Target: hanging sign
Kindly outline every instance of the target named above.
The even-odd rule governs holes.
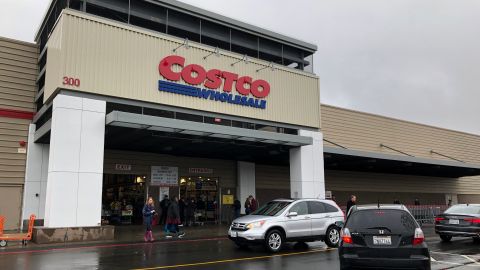
[[[152,166],[151,169],[151,185],[155,186],[172,187],[178,186],[178,167],[162,166]]]

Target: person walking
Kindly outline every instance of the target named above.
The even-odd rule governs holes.
[[[160,203],[161,213],[160,220],[160,224],[165,225],[166,223],[168,207],[170,202],[168,195],[165,195],[163,200]]]
[[[357,199],[355,195],[351,195],[350,198],[351,199],[347,202],[346,215],[348,215],[349,211],[350,210],[352,206],[356,205],[356,199]]]
[[[146,231],[144,237],[145,242],[153,242],[154,240],[152,230],[152,226],[153,218],[156,213],[155,211],[154,202],[152,197],[148,197],[148,199],[142,211],[144,219],[144,223],[146,227]]]
[[[244,204],[245,212],[246,215],[249,215],[251,211],[251,206],[250,197],[247,197],[247,198]]]
[[[172,233],[178,236],[178,238],[183,238],[185,234],[184,232],[180,232],[179,227],[178,225],[181,224],[180,216],[180,212],[178,202],[178,197],[176,196],[175,195],[173,199],[168,206],[166,223],[167,233],[166,238],[170,238],[174,237],[170,234]]]

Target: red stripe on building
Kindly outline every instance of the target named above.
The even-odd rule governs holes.
[[[0,117],[14,118],[19,119],[25,119],[32,120],[35,114],[34,112],[24,111],[9,109],[4,109],[0,108]]]

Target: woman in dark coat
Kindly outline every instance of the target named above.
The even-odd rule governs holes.
[[[166,223],[168,232],[166,233],[172,233],[176,234],[179,238],[181,238],[186,234],[184,233],[180,233],[178,224],[181,224],[180,216],[180,212],[178,202],[178,198],[179,197],[175,196],[168,207]],[[173,235],[167,234],[166,238],[171,238],[172,236]]]
[[[146,230],[144,238],[145,242],[152,241],[154,241],[152,230],[152,226],[153,218],[155,211],[154,202],[152,197],[149,197],[144,207],[143,208],[142,212],[144,219],[144,223],[146,226]]]

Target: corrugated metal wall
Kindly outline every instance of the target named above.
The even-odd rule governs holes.
[[[320,122],[319,87],[318,78],[313,74],[277,65],[274,71],[267,68],[256,73],[257,69],[269,66],[268,62],[252,58],[248,63],[240,62],[232,67],[231,64],[242,59],[241,55],[221,50],[220,57],[214,55],[206,59],[202,58],[211,53],[214,48],[192,42],[189,48],[181,47],[174,53],[173,49],[181,45],[184,40],[163,34],[149,31],[74,11],[64,11],[48,43],[45,95],[46,100],[60,87],[81,91],[163,104],[219,113],[318,128]],[[159,75],[158,66],[161,59],[172,54],[177,54],[186,58],[186,64],[199,64],[207,70],[214,69],[236,73],[241,76],[248,75],[255,79],[263,79],[269,82],[271,87],[270,95],[266,97],[268,107],[264,110],[170,93],[158,91],[158,80],[164,78]],[[63,75],[80,79],[80,87],[68,87],[62,84]]]
[[[18,228],[20,219],[21,205],[21,196],[23,188],[25,173],[26,149],[20,145],[21,140],[27,142],[28,134],[28,127],[31,121],[29,118],[32,116],[35,108],[34,101],[34,97],[36,89],[35,81],[38,73],[37,66],[38,51],[36,45],[22,42],[0,37],[0,195],[0,215],[5,215],[7,220],[6,225],[6,229],[13,229]]]
[[[322,105],[322,130],[324,134],[324,138],[351,149],[398,155],[395,151],[380,147],[381,143],[415,156],[425,158],[449,160],[447,158],[431,153],[431,150],[474,164],[480,164],[480,136],[390,118],[326,105]],[[355,175],[349,174],[343,174],[327,173],[327,185],[332,185],[330,189],[350,190],[377,189],[384,191],[388,188],[401,192],[414,192],[415,188],[422,192],[439,192],[465,194],[480,194],[480,177],[466,177],[452,180],[437,178],[429,180],[412,177],[399,179],[381,176],[358,178],[359,173],[355,172]],[[325,146],[334,146],[326,142]],[[398,181],[388,180],[397,179]]]

